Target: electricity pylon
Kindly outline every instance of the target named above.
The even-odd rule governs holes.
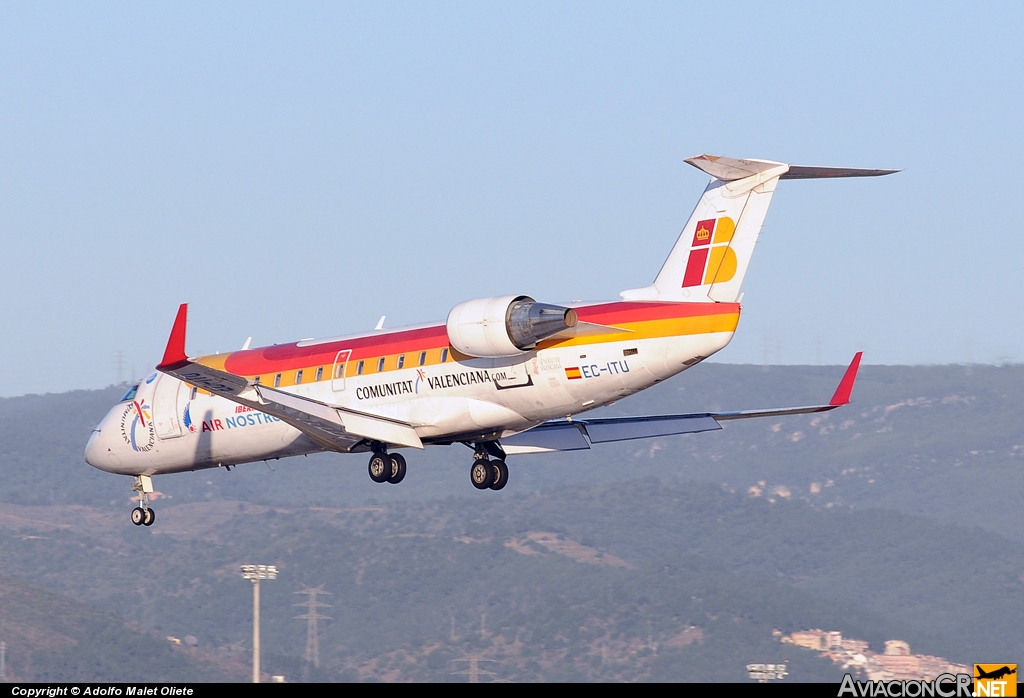
[[[317,595],[331,595],[323,589],[323,585],[316,587],[307,587],[293,593],[307,595],[307,601],[294,604],[294,606],[301,606],[307,609],[307,613],[294,617],[307,620],[307,642],[305,656],[307,671],[310,664],[319,669],[320,665],[318,633],[318,621],[331,619],[330,617],[320,614],[317,609],[330,607],[332,605],[318,602]]]

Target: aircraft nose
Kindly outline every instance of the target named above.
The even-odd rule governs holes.
[[[95,467],[97,466],[100,449],[98,444],[100,433],[100,429],[94,429],[90,436],[85,449],[85,459],[87,463]]]
[[[104,430],[102,426],[93,430],[85,449],[85,459],[88,464],[99,469],[111,472],[117,472],[120,467],[120,463],[109,443],[109,430]]]

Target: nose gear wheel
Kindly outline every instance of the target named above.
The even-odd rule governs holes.
[[[150,526],[155,522],[155,511],[149,505],[149,493],[154,491],[151,477],[142,475],[137,475],[134,479],[132,490],[138,492],[139,498],[139,505],[132,510],[130,518],[133,524],[137,526],[141,525]]]

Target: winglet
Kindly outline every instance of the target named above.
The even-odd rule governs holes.
[[[162,361],[157,367],[159,369],[179,367],[189,361],[185,352],[185,345],[188,303],[184,303],[179,307],[164,354]]]
[[[839,406],[849,404],[853,387],[859,367],[862,355],[862,352],[857,352],[840,382],[829,404],[832,406]]]

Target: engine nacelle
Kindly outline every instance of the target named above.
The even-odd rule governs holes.
[[[503,296],[471,300],[456,305],[449,314],[446,325],[449,342],[458,352],[475,357],[506,357],[519,355],[533,349],[541,340],[576,326],[578,319],[575,310],[555,305],[540,303],[527,296]]]

